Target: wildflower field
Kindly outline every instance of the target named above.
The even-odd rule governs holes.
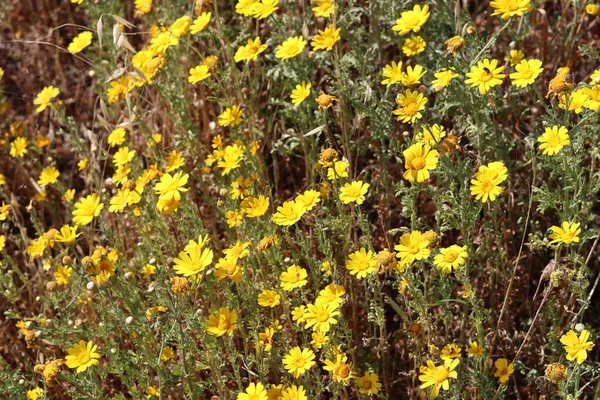
[[[418,399],[600,399],[600,165],[600,4],[593,0],[401,1],[397,0],[5,0],[0,6],[0,399],[199,399],[222,400]]]

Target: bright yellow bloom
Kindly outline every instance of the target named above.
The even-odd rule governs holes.
[[[134,10],[136,15],[145,15],[151,12],[152,8],[152,4],[153,0],[135,0],[135,10]]]
[[[301,349],[300,347],[296,346],[289,351],[283,358],[283,364],[285,369],[296,378],[303,374],[316,364],[315,360],[315,355],[313,351],[307,348]]]
[[[67,285],[72,274],[72,268],[67,266],[61,266],[57,268],[57,270],[53,275],[55,280],[58,285]]]
[[[44,389],[40,387],[37,387],[37,388],[30,390],[29,390],[26,392],[27,400],[38,400],[39,397],[43,395],[44,395]]]
[[[264,332],[260,333],[259,334],[259,342],[258,342],[261,347],[264,347],[264,350],[268,352],[271,351],[273,343],[273,336],[275,332],[275,329],[271,327],[267,327]]]
[[[346,267],[351,275],[356,275],[356,278],[360,279],[365,278],[368,274],[377,272],[377,263],[375,254],[371,251],[367,251],[364,247],[359,250],[349,255],[349,260],[346,261]]]
[[[449,390],[449,379],[457,379],[457,372],[453,370],[459,365],[459,359],[455,359],[453,360],[445,360],[444,364],[436,367],[432,360],[427,360],[427,367],[421,367],[421,374],[418,379],[423,382],[420,387],[423,389],[432,386],[431,393],[431,398],[438,397],[440,389]]]
[[[396,25],[393,26],[393,31],[397,31],[400,35],[405,35],[411,31],[416,33],[420,31],[422,26],[426,23],[430,16],[429,5],[426,5],[422,7],[419,5],[415,5],[412,10],[405,11],[401,13],[401,17],[396,20]]]
[[[440,254],[436,255],[434,259],[434,264],[438,270],[444,273],[450,273],[452,269],[456,270],[460,267],[466,263],[466,258],[468,258],[467,247],[465,246],[452,245],[452,246],[445,248],[440,249]]]
[[[235,104],[231,107],[226,109],[223,113],[219,115],[218,119],[219,125],[225,127],[229,126],[234,127],[241,123],[242,120],[243,110]]]
[[[296,37],[292,37],[285,40],[282,44],[277,47],[276,52],[276,58],[281,59],[287,59],[292,58],[296,56],[302,52],[307,43],[306,39],[305,41],[301,35]]]
[[[237,400],[268,400],[267,391],[264,387],[262,383],[250,383],[246,389],[245,393],[242,392],[238,393]]]
[[[87,225],[91,223],[94,217],[100,216],[100,213],[104,206],[100,201],[99,197],[95,193],[81,199],[74,205],[75,209],[72,214],[73,214],[73,222],[78,225]]]
[[[515,67],[516,72],[509,75],[512,81],[512,85],[519,87],[525,87],[529,85],[534,83],[535,79],[543,72],[542,61],[537,59],[533,59],[529,60],[523,60],[517,65]]]
[[[124,128],[120,127],[113,130],[109,135],[107,141],[110,147],[120,146],[124,143],[126,136],[126,131]]]
[[[470,186],[471,195],[475,196],[476,200],[480,200],[485,204],[488,200],[494,201],[499,194],[504,190],[498,185],[506,179],[506,168],[503,163],[499,162],[484,165],[480,166],[475,178],[471,180],[471,188]]]
[[[414,260],[423,260],[428,258],[431,251],[429,247],[430,242],[422,232],[418,231],[412,231],[402,235],[399,244],[394,247],[397,252],[396,257],[400,259],[400,263],[404,266],[411,264]]]
[[[589,100],[588,93],[585,89],[587,88],[583,88],[569,93],[563,93],[559,95],[559,107],[562,109],[566,109],[568,103],[568,110],[573,111],[577,114],[580,114],[583,110],[583,108],[588,106]]]
[[[296,85],[295,89],[291,93],[290,97],[292,104],[296,105],[302,103],[310,94],[311,84],[304,81],[302,81],[301,84]]]
[[[483,356],[485,351],[485,348],[476,341],[473,341],[466,350],[466,351],[470,357],[474,357],[479,358]]]
[[[505,57],[504,61],[509,61],[510,66],[515,66],[521,62],[525,57],[525,54],[520,50],[510,50],[509,55],[510,56]]]
[[[509,377],[513,374],[514,370],[514,364],[512,363],[509,364],[507,359],[501,358],[496,360],[494,364],[496,369],[494,376],[499,378],[499,383],[504,383],[508,381]]]
[[[168,172],[162,175],[159,182],[154,186],[155,193],[159,195],[161,200],[166,202],[172,200],[179,201],[181,197],[180,192],[185,192],[189,190],[185,186],[187,183],[189,176],[188,174],[184,174],[180,171],[171,176]]]
[[[592,16],[595,16],[599,14],[600,12],[600,8],[598,5],[594,4],[587,4],[585,7],[585,9],[586,13]]]
[[[315,304],[308,304],[304,317],[306,323],[305,328],[311,328],[315,331],[325,334],[330,331],[331,325],[337,324],[337,320],[333,317],[340,315],[338,308],[340,303],[328,303],[321,301],[316,301]]]
[[[457,35],[445,41],[444,43],[447,47],[447,54],[451,54],[450,53],[454,56],[456,56],[457,51],[464,46],[465,42],[464,38],[461,38],[463,37]]]
[[[169,47],[173,46],[178,45],[179,41],[177,36],[171,32],[167,31],[161,33],[156,37],[152,39],[147,49],[154,51],[160,55],[164,55]]]
[[[132,161],[136,153],[136,150],[131,150],[130,152],[129,147],[125,146],[120,148],[119,149],[113,156],[113,164],[117,167],[119,167],[124,166]]]
[[[91,31],[84,31],[77,35],[68,46],[68,50],[71,54],[75,54],[80,52],[91,44],[93,35]]]
[[[399,107],[399,108],[393,111],[393,114],[398,116],[396,120],[408,123],[414,123],[417,119],[421,119],[422,115],[420,111],[423,111],[428,100],[423,94],[416,91],[406,90],[405,94],[399,94],[395,101]]]
[[[254,3],[251,8],[251,13],[254,18],[261,19],[265,19],[278,9],[277,5],[278,5],[279,0],[261,0]]]
[[[230,336],[233,335],[233,331],[237,328],[236,320],[237,322],[237,313],[235,310],[231,310],[225,307],[223,307],[216,311],[210,316],[206,323],[207,328],[207,332],[211,335],[218,337],[222,336],[226,334]]]
[[[531,0],[494,0],[496,1],[491,1],[490,6],[494,9],[494,13],[491,15],[500,15],[502,19],[507,19],[514,16],[521,16],[525,13],[530,11],[534,8],[530,4]]]
[[[60,172],[54,167],[47,167],[42,170],[42,171],[37,182],[42,187],[56,183],[59,176],[60,176]]]
[[[471,66],[471,72],[467,73],[465,83],[469,84],[473,87],[478,86],[480,94],[486,94],[493,86],[501,85],[504,75],[502,72],[506,67],[502,66],[498,67],[498,60],[490,60],[486,58],[483,60],[478,62],[477,66]]]
[[[389,87],[392,84],[400,83],[404,77],[404,73],[402,71],[402,63],[401,61],[397,63],[392,60],[391,64],[386,65],[383,69],[382,74],[385,79],[380,83]]]
[[[260,37],[256,37],[254,40],[250,39],[248,40],[247,45],[241,46],[236,52],[234,58],[235,62],[256,60],[259,54],[265,51],[269,47],[265,44],[262,44]]]
[[[270,307],[272,308],[280,304],[281,296],[276,292],[272,290],[264,290],[259,294],[257,299],[258,303],[261,307]]]
[[[208,66],[204,64],[202,64],[190,69],[189,72],[188,82],[194,84],[204,80],[210,77],[211,73]]]
[[[307,277],[308,275],[306,269],[303,268],[296,265],[291,265],[293,266],[288,267],[286,271],[281,273],[279,279],[280,277],[281,282],[280,286],[286,291],[292,291],[293,289],[305,286],[307,283]]]
[[[254,5],[260,2],[260,0],[238,0],[237,4],[235,9],[238,14],[241,14],[245,16],[251,16],[252,14],[254,9]]]
[[[311,5],[313,5],[312,11],[314,12],[315,17],[321,17],[328,18],[334,13],[335,9],[335,0],[311,0]]]
[[[421,84],[420,78],[424,76],[427,72],[422,66],[417,64],[413,69],[412,65],[407,67],[407,73],[403,74],[401,82],[404,86],[408,87],[417,85]]]
[[[595,344],[589,340],[590,332],[586,330],[581,331],[579,338],[577,335],[572,329],[560,338],[560,342],[564,345],[565,350],[567,353],[567,360],[569,361],[576,360],[577,364],[581,364],[587,359],[587,351],[591,351]]]
[[[69,355],[65,356],[66,365],[70,368],[76,368],[76,372],[79,373],[83,372],[89,367],[93,365],[99,365],[98,359],[102,356],[96,352],[97,346],[90,341],[86,343],[82,340],[70,348],[68,350]]]
[[[273,215],[272,219],[275,224],[283,226],[290,226],[294,224],[300,220],[306,211],[306,207],[302,203],[294,201],[286,201],[282,206],[277,207],[277,212]]]
[[[363,203],[366,194],[370,185],[361,181],[356,181],[349,183],[345,184],[340,190],[340,199],[344,204],[348,204],[354,202],[359,205]]]
[[[435,170],[438,162],[438,153],[436,150],[432,150],[430,146],[421,142],[417,142],[404,151],[403,154],[405,158],[405,170],[403,177],[412,183],[417,182],[424,182],[430,178],[430,171]]]
[[[315,35],[311,44],[314,51],[320,50],[324,50],[331,51],[336,42],[340,40],[340,36],[341,28],[336,29],[334,25],[330,24],[325,30],[319,30],[317,35]]]
[[[320,192],[313,190],[307,190],[296,197],[295,202],[303,206],[306,211],[310,211],[322,200],[320,199],[321,195]]]
[[[580,223],[570,223],[566,221],[562,221],[562,228],[557,226],[552,226],[550,229],[553,233],[549,235],[549,238],[552,239],[551,244],[563,244],[568,245],[572,243],[577,243],[581,240],[578,235],[581,233]]]
[[[426,43],[424,39],[420,36],[414,36],[406,39],[402,46],[402,51],[406,56],[410,56],[417,55],[423,52],[426,47]]]
[[[335,360],[333,361],[326,359],[324,363],[325,363],[324,370],[332,372],[333,374],[334,381],[338,382],[347,383],[355,376],[351,368],[351,364],[347,362],[347,355],[343,354],[335,354]]]
[[[49,106],[54,108],[61,102],[57,98],[61,91],[57,88],[52,86],[48,86],[43,88],[43,89],[36,97],[33,102],[33,104],[38,106],[35,111],[39,113],[45,110]]]
[[[449,86],[453,79],[459,76],[452,70],[447,69],[443,69],[434,73],[434,77],[437,78],[432,81],[432,85],[433,89],[437,91],[441,90],[445,87]]]
[[[188,16],[184,16],[177,19],[167,30],[177,37],[181,37],[189,32],[191,23],[191,18]]]
[[[61,243],[74,243],[77,237],[82,234],[81,232],[77,233],[77,226],[72,227],[68,225],[63,225],[60,230],[54,237],[54,241]]]
[[[334,96],[325,93],[321,90],[319,95],[316,100],[315,100],[318,105],[320,109],[327,109],[333,106],[335,101],[336,101],[340,100]]]
[[[195,34],[203,31],[208,25],[210,21],[212,13],[210,12],[203,12],[201,15],[196,18],[191,26],[190,32],[191,34]]]
[[[178,258],[174,259],[174,269],[176,273],[185,277],[192,276],[202,272],[212,263],[214,255],[213,250],[205,246],[208,239],[200,236],[197,242],[193,240],[190,240],[183,251],[179,253]]]
[[[438,124],[434,124],[430,126],[422,126],[422,131],[416,134],[414,138],[418,141],[424,144],[433,145],[440,143],[442,139],[446,136],[446,132],[444,127]]]
[[[542,151],[544,155],[553,155],[557,154],[561,149],[570,143],[568,132],[567,128],[563,126],[555,126],[545,128],[545,130],[541,137],[539,137],[537,141],[541,143],[539,147]]]
[[[336,161],[333,163],[333,167],[328,168],[327,173],[327,179],[332,181],[343,178],[348,177],[348,170],[349,164],[344,161]]]
[[[251,218],[257,218],[262,216],[268,211],[270,200],[267,196],[260,195],[259,197],[255,197],[251,196],[245,199],[240,205],[246,217]]]
[[[365,394],[378,394],[379,390],[382,386],[378,379],[378,375],[376,374],[367,372],[364,376],[355,378],[357,384],[359,389],[359,392]]]
[[[14,158],[20,158],[27,154],[27,148],[28,142],[26,138],[22,137],[17,137],[12,143],[11,141],[10,150],[10,155]]]

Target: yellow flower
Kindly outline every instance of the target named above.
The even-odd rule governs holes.
[[[37,182],[39,185],[43,187],[47,185],[50,185],[57,182],[58,177],[60,176],[60,172],[54,167],[47,167],[43,169]]]
[[[228,278],[233,282],[238,284],[241,280],[243,275],[243,270],[237,263],[239,258],[235,256],[227,256],[223,258],[220,258],[218,262],[215,266],[215,275],[218,280],[222,280]]]
[[[234,333],[233,332],[237,327],[236,320],[237,322],[237,312],[234,310],[230,310],[224,307],[213,313],[209,318],[206,323],[207,328],[207,332],[211,335],[219,337],[226,334],[230,336]]]
[[[346,262],[346,267],[351,275],[356,275],[356,278],[360,279],[365,278],[368,274],[377,272],[377,261],[375,255],[371,250],[367,251],[364,247],[359,250],[349,255],[349,258]]]
[[[315,331],[325,334],[330,331],[331,325],[337,324],[337,320],[333,317],[340,315],[338,308],[340,303],[332,303],[334,302],[327,303],[323,301],[316,301],[315,304],[308,304],[305,312],[304,319],[306,323],[305,328],[311,328]]]
[[[499,162],[480,166],[475,178],[471,180],[471,188],[470,186],[471,195],[475,196],[476,200],[480,200],[485,204],[488,200],[494,201],[499,194],[504,190],[498,185],[506,179],[506,168],[503,163]]]
[[[177,37],[180,37],[185,34],[189,32],[191,23],[191,18],[188,16],[184,16],[179,18],[168,28],[169,33],[170,32]]]
[[[258,304],[262,307],[270,307],[272,308],[280,304],[281,296],[276,292],[272,290],[263,290],[258,296]]]
[[[45,110],[49,106],[54,108],[61,102],[57,98],[61,91],[57,88],[52,86],[48,86],[43,88],[43,89],[36,97],[33,102],[33,104],[38,106],[35,111],[39,113]]]
[[[332,181],[343,178],[348,177],[348,170],[349,164],[344,161],[336,161],[333,163],[333,167],[328,168],[327,175],[327,179]]]
[[[56,269],[58,270],[53,274],[53,275],[58,285],[67,285],[69,281],[70,276],[72,275],[72,268],[67,266],[61,266]]]
[[[219,125],[225,127],[229,126],[234,127],[241,123],[242,120],[243,110],[236,105],[227,108],[223,113],[219,115],[218,119]]]
[[[189,176],[188,174],[184,174],[180,171],[171,176],[168,172],[162,175],[159,182],[154,186],[155,193],[159,195],[161,200],[166,202],[172,200],[179,201],[181,197],[180,192],[185,192],[189,190],[185,186],[187,183]]]
[[[311,338],[312,338],[311,342],[311,346],[316,349],[321,349],[324,344],[329,341],[329,337],[324,333],[318,331],[311,333]]]
[[[431,390],[431,398],[434,398],[438,396],[440,389],[449,390],[449,378],[457,379],[457,372],[453,370],[459,365],[459,359],[450,360],[450,359],[444,361],[444,365],[437,366],[430,360],[427,361],[427,367],[421,367],[421,374],[418,379],[423,382],[420,387],[422,389],[433,386]]]
[[[245,393],[242,392],[238,393],[237,400],[268,400],[267,391],[264,387],[262,383],[249,383],[249,385],[246,389]]]
[[[443,69],[434,73],[435,78],[432,82],[432,86],[434,90],[439,91],[445,87],[449,86],[453,79],[459,76],[459,75],[448,69]]]
[[[4,250],[6,242],[6,237],[4,235],[0,235],[0,252]]]
[[[54,241],[61,243],[73,243],[76,239],[81,233],[77,233],[77,226],[72,227],[68,225],[63,225],[60,230],[54,237]]]
[[[418,36],[414,36],[406,39],[402,46],[402,51],[406,56],[410,56],[417,55],[421,53],[425,50],[426,46],[426,42],[422,37]]]
[[[39,397],[40,396],[44,395],[44,391],[43,388],[37,387],[37,388],[30,390],[27,391],[26,395],[28,400],[37,400]]]
[[[317,103],[320,109],[327,109],[333,106],[334,102],[339,100],[336,97],[325,93],[321,90],[319,95],[316,100]]]
[[[146,397],[149,398],[154,397],[158,397],[160,396],[160,392],[159,388],[155,387],[156,386],[149,385],[146,390]]]
[[[307,271],[303,268],[296,265],[291,265],[293,266],[288,267],[286,271],[281,273],[279,279],[280,277],[281,282],[280,286],[286,291],[292,291],[293,289],[305,286],[307,283]]]
[[[235,62],[256,60],[259,54],[265,51],[269,47],[265,44],[262,44],[260,37],[256,37],[254,40],[250,39],[248,40],[247,45],[241,46],[236,52],[234,58]]]
[[[359,205],[363,203],[366,194],[370,185],[361,181],[356,181],[349,183],[345,184],[340,190],[340,199],[344,204],[348,204],[354,202]]]
[[[422,115],[420,111],[423,111],[428,100],[423,94],[416,91],[406,90],[405,94],[399,94],[395,101],[399,106],[399,108],[393,111],[393,114],[398,116],[396,120],[408,123],[414,123],[417,119],[421,119]]]
[[[341,304],[343,303],[343,297],[346,293],[345,289],[342,285],[338,285],[331,283],[324,288],[324,289],[320,291],[318,296],[315,302],[317,303],[319,302]]]
[[[562,224],[562,228],[557,226],[552,226],[550,229],[553,233],[549,235],[549,238],[552,239],[551,244],[563,244],[568,245],[572,243],[578,243],[580,240],[579,236],[578,236],[581,231],[580,227],[581,223],[570,223],[565,220]]]
[[[399,258],[402,265],[406,266],[416,260],[423,260],[428,258],[431,251],[429,247],[430,242],[422,232],[418,231],[411,231],[410,233],[406,233],[401,236],[399,244],[394,247],[397,252],[396,257]]]
[[[264,332],[260,333],[259,334],[259,345],[263,347],[267,352],[271,351],[273,343],[273,336],[275,332],[275,329],[271,327],[267,327]]]
[[[260,0],[238,0],[237,4],[235,9],[238,14],[241,14],[245,16],[251,16],[253,12],[253,8],[255,4],[260,2]]]
[[[422,77],[428,72],[421,66],[417,64],[413,69],[412,65],[407,67],[407,71],[402,77],[401,83],[405,86],[410,87],[408,86],[413,86],[421,84],[420,79]]]
[[[296,378],[303,374],[316,364],[315,360],[315,355],[313,351],[307,348],[301,349],[300,347],[296,346],[289,351],[283,358],[283,364],[285,369]]]
[[[156,274],[156,267],[150,264],[147,264],[143,267],[142,272],[143,278],[147,279],[151,277],[152,275]]]
[[[466,350],[466,351],[470,357],[474,357],[479,358],[483,356],[485,351],[485,348],[476,341],[473,341]]]
[[[600,13],[600,9],[598,5],[594,4],[587,4],[585,8],[586,13],[592,16],[595,16],[599,14]]]
[[[251,8],[251,15],[255,18],[260,19],[264,19],[271,15],[275,11],[279,8],[277,6],[279,1],[280,0],[261,0],[254,3]]]
[[[546,367],[545,372],[545,376],[548,380],[554,384],[558,384],[563,381],[567,378],[567,368],[563,364],[559,363],[551,363]]]
[[[126,130],[123,128],[115,128],[109,135],[107,141],[110,147],[120,146],[124,143],[126,135]]]
[[[161,33],[156,37],[152,39],[147,49],[154,51],[160,55],[164,55],[167,49],[172,46],[178,45],[179,41],[177,36],[171,32],[167,31]]]
[[[383,69],[382,74],[385,79],[380,83],[389,87],[392,84],[400,83],[404,77],[404,73],[402,71],[402,63],[401,61],[397,63],[392,60],[391,64],[386,65]]]
[[[514,67],[517,72],[510,74],[510,78],[512,81],[512,85],[519,87],[525,87],[529,85],[534,83],[535,79],[543,72],[542,61],[537,59],[533,59],[529,60],[522,60],[519,64]]]
[[[334,5],[335,0],[311,0],[311,4],[313,5],[312,11],[314,12],[315,17],[321,17],[328,18],[334,13],[335,9],[335,3]]]
[[[225,213],[226,222],[230,228],[233,228],[242,224],[243,222],[243,215],[241,211],[235,210],[230,210]]]
[[[478,62],[477,66],[471,66],[471,72],[467,73],[465,83],[469,84],[473,87],[478,86],[480,94],[486,94],[493,86],[501,85],[504,75],[502,72],[506,67],[502,66],[498,67],[498,60],[490,60],[486,58],[483,60]]]
[[[144,15],[150,13],[152,9],[152,1],[154,0],[135,0],[135,14],[138,15]]]
[[[99,365],[98,359],[102,356],[96,352],[97,346],[90,341],[86,343],[82,340],[70,348],[68,350],[69,355],[65,356],[66,365],[70,368],[76,368],[76,372],[79,373],[83,372],[89,367],[93,365]]]
[[[168,346],[164,346],[161,353],[161,357],[160,357],[162,361],[167,361],[171,359],[174,355],[175,353],[172,347],[167,345]]]
[[[82,171],[87,168],[89,161],[86,157],[85,159],[79,160],[77,164],[79,171]]]
[[[499,383],[504,383],[508,381],[509,377],[513,374],[514,370],[514,364],[512,363],[509,364],[507,359],[503,358],[499,358],[501,359],[496,360],[494,364],[496,369],[494,376],[499,378]]]
[[[210,77],[211,73],[208,66],[204,64],[202,64],[190,69],[189,72],[188,82],[194,84],[206,79]]]
[[[302,81],[301,84],[296,85],[295,89],[291,93],[290,97],[292,104],[296,105],[302,103],[310,94],[311,84],[304,81]]]
[[[422,126],[422,132],[415,134],[415,139],[423,144],[434,145],[438,143],[446,136],[446,132],[444,127],[438,124],[434,124],[430,126]]]
[[[585,106],[586,108],[589,102],[588,92],[583,88],[572,92],[571,94],[564,93],[559,95],[559,107],[562,109],[566,109],[568,103],[568,110],[573,111],[577,114],[580,114]]]
[[[91,223],[94,217],[100,216],[100,213],[104,206],[100,201],[99,197],[95,193],[81,199],[74,205],[75,209],[72,214],[73,214],[73,222],[78,225],[87,225]]]
[[[405,170],[403,177],[412,183],[417,182],[424,182],[430,178],[430,171],[434,170],[437,166],[438,160],[438,153],[436,150],[432,150],[430,146],[421,142],[417,142],[404,151],[403,154],[405,158]]]
[[[20,158],[27,154],[27,148],[28,142],[26,138],[22,137],[17,137],[12,143],[11,141],[10,150],[10,155],[14,158]]]
[[[325,30],[319,30],[317,35],[315,35],[311,44],[314,51],[320,50],[324,50],[331,51],[336,42],[340,40],[340,36],[341,28],[336,29],[334,25],[330,24]]]
[[[282,44],[277,47],[276,52],[276,58],[281,59],[287,59],[292,58],[296,56],[302,52],[307,43],[301,35],[296,37],[292,37],[285,40]]]
[[[567,128],[563,126],[555,126],[545,128],[545,130],[541,137],[538,138],[538,142],[542,143],[539,146],[542,151],[544,155],[553,155],[557,154],[561,149],[570,143],[568,132]]]
[[[211,12],[203,12],[201,15],[196,18],[191,26],[190,32],[191,34],[195,34],[200,32],[204,30],[208,25],[210,21],[211,17]]]
[[[525,56],[522,50],[510,50],[509,55],[509,56],[505,57],[504,61],[509,61],[510,66],[515,66],[521,62],[524,58]]]
[[[429,9],[429,4],[422,7],[419,5],[415,5],[412,10],[405,11],[401,13],[401,17],[396,20],[396,25],[393,26],[393,31],[397,31],[400,35],[404,35],[412,31],[416,33],[420,31],[422,26],[426,23],[430,16]]]
[[[530,4],[531,0],[494,0],[496,1],[491,1],[490,6],[494,9],[494,13],[491,15],[500,15],[502,19],[507,19],[514,16],[521,16],[525,13],[530,11],[534,8]]]
[[[460,267],[465,264],[467,257],[468,259],[467,247],[465,246],[452,245],[452,246],[445,248],[440,249],[440,254],[436,255],[434,259],[434,264],[438,270],[444,273],[450,273],[452,269],[456,270]]]
[[[457,35],[445,41],[444,43],[447,47],[447,54],[451,54],[450,53],[454,56],[456,56],[457,51],[464,46],[465,42],[465,41],[462,37]]]
[[[119,167],[124,166],[132,161],[137,151],[133,150],[130,151],[128,147],[126,146],[125,146],[120,148],[119,149],[114,155],[113,158],[113,164],[117,167]]]
[[[461,351],[460,347],[455,344],[450,343],[452,344],[447,344],[442,350],[440,356],[441,360],[450,360],[461,357]]]
[[[359,389],[359,392],[365,394],[378,394],[379,390],[382,386],[378,379],[378,375],[376,374],[367,372],[364,376],[355,378],[357,384]]]
[[[283,226],[290,226],[294,224],[300,220],[306,211],[306,207],[302,203],[294,201],[285,201],[282,206],[277,207],[277,212],[273,215],[272,219],[275,224]]]
[[[589,109],[595,111],[600,111],[600,84],[595,84],[590,87],[582,88],[581,90],[588,99],[584,106]]]
[[[241,207],[246,217],[251,218],[257,218],[264,215],[267,211],[270,203],[270,199],[266,196],[260,195],[259,197],[255,197],[251,196],[247,198],[241,203]]]
[[[320,201],[321,194],[314,190],[307,190],[296,197],[295,202],[303,206],[306,211],[311,211]]]
[[[214,255],[213,250],[205,246],[208,240],[200,236],[197,242],[193,240],[190,240],[182,252],[179,253],[178,258],[174,259],[174,269],[176,273],[185,277],[192,276],[197,274],[203,271],[212,263]]]
[[[76,36],[68,46],[68,50],[71,54],[75,54],[80,52],[91,44],[93,35],[91,31],[84,31]]]

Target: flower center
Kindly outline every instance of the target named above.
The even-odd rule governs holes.
[[[306,360],[305,362],[304,358],[301,357],[296,359],[294,364],[296,368],[298,368],[299,369],[304,367],[306,363]]]
[[[80,365],[83,365],[89,362],[91,358],[88,352],[87,351],[83,351],[85,352],[80,353],[78,357],[78,361]]]
[[[482,185],[482,191],[486,193],[489,193],[493,191],[494,186],[491,181],[484,181]]]
[[[457,259],[458,255],[458,254],[453,252],[449,252],[445,254],[445,260],[446,262],[451,263],[455,261]],[[451,350],[450,354],[453,354],[454,352],[455,351]]]
[[[340,364],[336,369],[335,373],[342,378],[345,379],[350,375],[350,371],[349,367],[345,364]]]
[[[485,68],[481,74],[480,77],[480,81],[485,83],[490,81],[493,77],[491,71],[486,68]]]
[[[415,103],[411,103],[404,106],[404,114],[408,116],[415,116],[418,112],[418,105]]]
[[[228,330],[230,326],[229,322],[225,316],[223,315],[222,314],[219,318],[218,327],[220,330],[224,330],[224,331]]]
[[[329,313],[325,310],[321,310],[317,312],[316,317],[316,318],[318,321],[323,323],[328,321],[329,317]]]
[[[441,367],[438,372],[438,376],[437,381],[438,384],[441,384],[448,379],[449,375],[449,371],[446,368],[442,367]]]
[[[548,138],[547,142],[549,146],[554,147],[556,147],[560,145],[560,140],[558,136],[559,135],[553,135],[549,137]]]
[[[426,164],[425,159],[421,157],[415,157],[411,162],[412,167],[416,170],[420,170],[424,168]]]

